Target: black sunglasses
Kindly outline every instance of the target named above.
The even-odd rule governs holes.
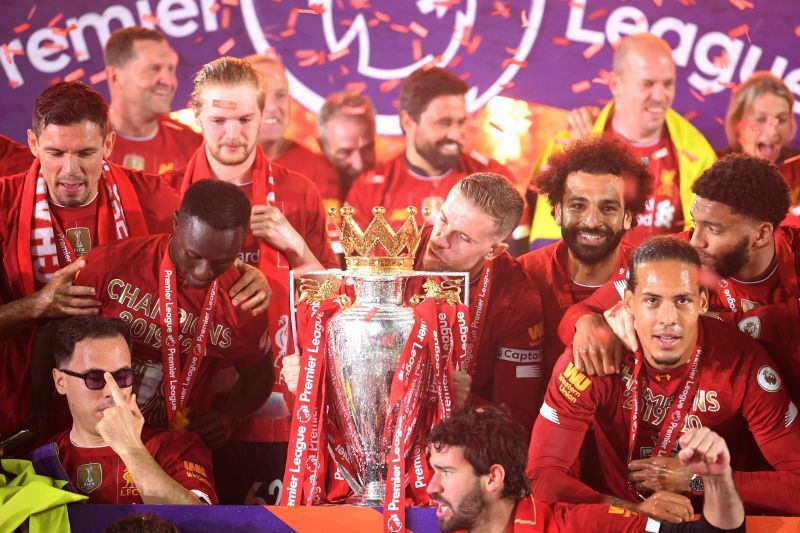
[[[67,375],[83,379],[87,388],[91,390],[101,390],[106,386],[106,382],[104,376],[105,371],[101,370],[91,370],[82,374],[71,371],[67,369],[58,369],[62,372]],[[135,371],[130,368],[123,368],[111,373],[112,377],[120,388],[132,387],[134,381]]]

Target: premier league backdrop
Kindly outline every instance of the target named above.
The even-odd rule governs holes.
[[[22,142],[35,96],[49,84],[62,80],[82,80],[106,94],[101,47],[115,28],[137,24],[160,29],[180,55],[177,108],[188,102],[191,77],[202,64],[221,55],[241,56],[274,48],[286,62],[293,98],[311,111],[317,111],[326,95],[340,89],[363,91],[373,99],[379,112],[379,132],[386,135],[400,134],[395,112],[400,83],[414,69],[432,62],[451,68],[471,85],[468,101],[471,110],[479,110],[492,96],[501,95],[566,109],[581,105],[602,103],[610,96],[606,84],[613,44],[625,34],[648,31],[663,37],[672,45],[678,69],[678,94],[674,108],[694,122],[716,146],[725,145],[721,123],[732,87],[756,70],[770,70],[783,79],[796,96],[800,96],[800,2],[793,0],[645,0],[626,2],[603,0],[310,0],[306,2],[286,0],[49,0],[36,3],[4,1],[0,61],[3,76],[0,132]]]

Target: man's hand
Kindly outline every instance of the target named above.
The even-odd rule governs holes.
[[[632,461],[629,465],[629,479],[636,482],[639,489],[645,488],[655,492],[660,490],[678,493],[691,491],[690,482],[692,475],[691,469],[687,468],[678,457],[654,457]]]
[[[274,206],[258,205],[251,208],[250,228],[254,235],[263,240],[271,247],[289,257],[290,261],[293,256],[300,256],[305,243],[302,237],[293,227],[280,210]]]
[[[704,481],[718,478],[726,480],[732,477],[732,470],[730,464],[730,453],[724,439],[719,435],[706,427],[692,429],[683,434],[679,440],[681,450],[678,455],[678,459],[683,466],[692,473],[703,476]]]
[[[691,520],[694,514],[690,500],[685,496],[666,491],[657,491],[644,501],[635,505],[633,510],[651,517],[662,522],[679,523],[685,522]]]
[[[264,312],[267,308],[271,299],[271,289],[265,276],[259,269],[237,259],[235,265],[242,274],[229,291],[229,295],[232,299],[232,304],[239,307],[244,311],[250,311],[254,316]]]
[[[594,124],[600,112],[600,108],[593,106],[586,106],[574,109],[567,115],[567,129],[570,135],[574,139],[581,139],[591,136]]]
[[[635,323],[633,315],[624,307],[624,302],[622,300],[608,310],[604,311],[603,315],[607,323],[613,332],[628,350],[635,352],[638,348],[638,340],[635,329]]]
[[[282,362],[281,375],[285,382],[287,388],[292,394],[296,394],[300,371],[300,357],[297,353],[290,355],[283,356]]]
[[[622,357],[622,343],[610,328],[602,316],[595,314],[587,314],[578,319],[575,326],[576,330],[572,345],[574,362],[575,367],[580,371],[592,376],[597,375],[602,376],[618,372]]]
[[[186,429],[199,435],[208,447],[212,449],[216,448],[224,444],[229,440],[234,428],[234,424],[230,417],[218,411],[210,411],[193,417]]]
[[[103,411],[103,416],[96,426],[96,430],[108,446],[124,460],[130,453],[145,450],[141,437],[141,432],[145,421],[136,402],[135,394],[131,394],[127,400],[125,398],[113,377],[109,372],[105,372],[104,377],[112,395],[114,406],[107,408]]]
[[[101,302],[94,298],[95,292],[94,288],[73,285],[74,276],[86,265],[85,260],[79,259],[73,263],[55,272],[52,279],[48,282],[38,291],[27,297],[32,307],[32,318],[59,318],[75,316],[97,315]]]
[[[472,377],[465,372],[458,370],[454,370],[453,374],[454,400],[456,409],[460,409],[464,407],[469,395],[472,381]]]

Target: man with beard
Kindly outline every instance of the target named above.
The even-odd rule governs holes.
[[[688,520],[693,512],[687,495],[704,492],[704,479],[695,477],[675,456],[680,433],[696,428],[709,428],[736,445],[731,451],[734,478],[748,513],[795,515],[800,512],[800,427],[796,421],[797,409],[782,384],[781,376],[762,347],[749,337],[714,318],[700,316],[708,310],[708,292],[701,282],[701,261],[693,246],[675,237],[655,237],[640,245],[632,254],[624,307],[633,319],[638,345],[636,351],[625,351],[619,374],[590,378],[575,368],[570,346],[558,361],[532,435],[527,472],[536,495],[546,502],[611,503],[673,523]],[[599,478],[591,487],[568,474],[589,428],[594,428]],[[757,454],[768,462],[760,468],[752,467]],[[754,438],[756,450],[747,446]]]
[[[470,274],[469,306],[472,320],[469,335],[476,364],[471,374],[458,370],[454,371],[455,406],[493,404],[507,406],[513,418],[527,429],[531,427],[542,399],[552,366],[559,353],[545,344],[542,305],[537,288],[528,280],[519,264],[508,252],[508,244],[503,241],[516,226],[525,202],[509,181],[498,174],[478,173],[459,180],[448,194],[432,225],[424,228],[417,254],[414,270],[465,272]],[[282,371],[290,391],[295,392],[299,373],[299,356],[284,358]],[[408,296],[419,292],[411,283],[406,292]]]
[[[343,92],[336,92],[328,97],[318,113],[318,140],[320,148],[327,159],[336,169],[338,175],[342,202],[348,193],[355,179],[361,174],[374,168],[376,161],[375,144],[376,128],[374,107],[367,96],[359,94]]]
[[[776,168],[766,160],[745,154],[732,154],[718,161],[695,182],[692,189],[697,196],[691,210],[696,228],[678,235],[697,250],[707,275],[710,293],[710,310],[726,321],[736,324],[746,318],[745,313],[782,313],[785,308],[782,304],[800,297],[798,274],[800,270],[800,228],[780,226],[789,206],[788,187]],[[604,318],[601,313],[614,307],[620,300],[624,284],[609,282],[587,299],[569,309],[557,329],[564,344],[573,344],[576,368],[591,375],[605,373],[607,368],[618,368],[622,338],[630,349],[637,348],[630,317],[619,304]],[[600,369],[584,362],[599,359],[605,360]],[[778,353],[771,353],[780,364],[784,358]],[[614,327],[617,335],[613,334],[610,325]]]
[[[699,521],[679,525],[660,523],[642,514],[632,513],[613,504],[546,504],[533,494],[524,473],[526,464],[525,437],[522,428],[501,411],[490,408],[460,411],[433,428],[427,440],[434,474],[426,489],[438,505],[437,514],[440,530],[446,533],[457,531],[482,532],[517,531],[554,533],[560,531],[610,531],[624,533],[657,532],[688,532],[745,531],[745,513],[734,484],[729,452],[725,441],[717,434],[707,428],[690,430],[680,438],[680,460],[691,471],[703,476],[709,489],[704,499],[703,515]]]
[[[421,68],[410,75],[402,85],[399,104],[400,123],[404,133],[406,145],[403,153],[359,177],[354,183],[347,197],[347,203],[355,208],[355,220],[364,227],[371,219],[372,207],[385,206],[387,220],[396,228],[406,219],[408,205],[420,208],[418,222],[422,222],[421,208],[430,208],[432,221],[441,207],[447,194],[458,181],[469,174],[480,172],[493,172],[509,178],[513,175],[507,169],[493,160],[485,158],[476,153],[468,154],[462,153],[467,112],[465,95],[468,89],[467,84],[453,73],[441,68]],[[528,226],[520,226],[513,232],[513,240],[528,236]]]
[[[546,345],[563,350],[557,332],[557,327],[564,313],[571,306],[586,299],[598,288],[610,280],[624,279],[631,247],[621,241],[624,233],[637,223],[637,216],[645,210],[645,201],[651,195],[652,179],[646,168],[621,142],[599,136],[591,139],[580,140],[550,157],[547,168],[538,179],[539,193],[547,197],[554,210],[555,222],[561,226],[562,240],[517,258],[526,273],[536,284],[541,295],[546,318]]]
[[[171,48],[162,34],[154,30],[135,26],[120,29],[112,33],[104,47],[104,57],[111,101],[109,111],[111,126],[117,135],[110,160],[123,166],[156,174],[161,174],[184,166],[202,141],[201,137],[190,128],[168,117],[177,85],[176,69],[178,60],[177,53]]]
[[[635,245],[650,234],[679,232],[690,227],[691,187],[695,179],[712,164],[716,156],[710,145],[698,130],[671,108],[675,94],[675,64],[670,47],[664,40],[651,34],[635,34],[626,36],[615,50],[609,84],[613,98],[593,121],[592,133],[612,136],[623,142],[637,155],[645,160],[653,180],[652,195],[648,199],[647,210],[639,216],[639,225],[625,237]],[[531,231],[531,248],[536,249],[559,238],[559,229],[552,217],[552,207],[547,204],[545,197],[540,195],[537,199]],[[569,131],[562,131],[547,146],[533,173],[538,175],[549,156],[572,139]]]

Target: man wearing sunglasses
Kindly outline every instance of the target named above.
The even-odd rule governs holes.
[[[71,428],[54,437],[55,451],[66,476],[77,492],[88,496],[90,503],[195,505],[216,503],[209,452],[197,435],[183,431],[143,428],[144,420],[132,391],[134,372],[131,367],[130,339],[127,326],[119,319],[96,317],[74,317],[63,322],[56,331],[53,344],[55,367],[52,372],[56,390],[66,397],[73,420]],[[45,473],[42,460],[33,459],[39,473]],[[35,458],[54,448],[49,445],[34,453]]]

